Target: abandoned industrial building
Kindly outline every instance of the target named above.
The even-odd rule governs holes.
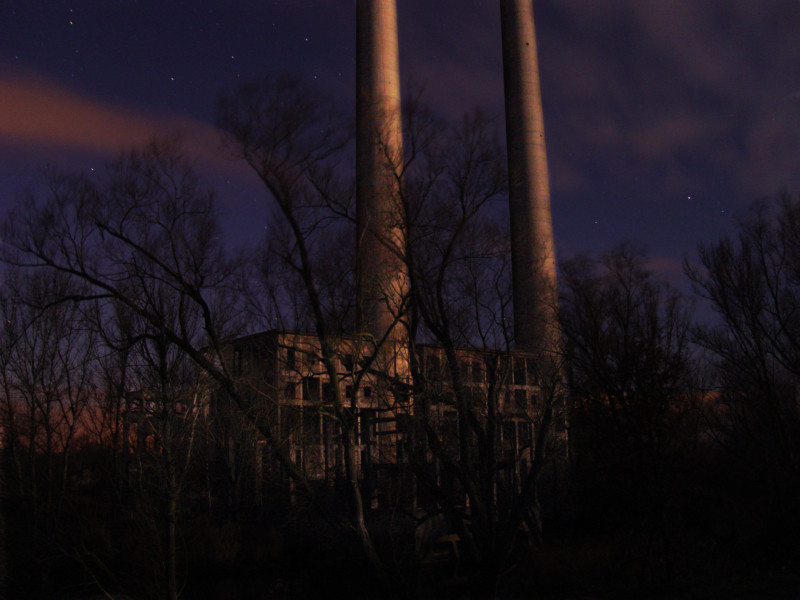
[[[454,490],[454,482],[446,481],[451,475],[425,446],[423,426],[430,425],[441,443],[444,456],[459,460],[459,422],[452,375],[448,374],[444,349],[435,345],[423,345],[417,349],[422,385],[413,386],[409,370],[370,367],[364,338],[342,338],[334,361],[336,372],[333,382],[322,360],[316,335],[276,330],[237,339],[232,345],[233,366],[253,412],[261,412],[272,431],[269,443],[254,428],[228,427],[229,434],[222,445],[232,452],[251,452],[252,469],[258,473],[258,484],[291,500],[294,481],[275,459],[273,445],[280,446],[308,480],[332,487],[346,478],[341,424],[335,410],[334,393],[340,393],[347,414],[354,420],[356,469],[364,494],[373,509],[430,502],[411,471],[426,470],[438,487]],[[496,407],[498,465],[504,485],[517,487],[530,466],[538,387],[533,354],[488,352],[483,354],[467,349],[460,351],[457,379],[479,418],[486,419],[491,401]],[[217,423],[224,423],[236,413],[212,403],[211,410]]]

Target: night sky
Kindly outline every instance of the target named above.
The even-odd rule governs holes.
[[[800,189],[800,8],[799,0],[535,0],[556,241],[559,258],[605,249],[626,238],[644,242],[660,272],[679,282],[683,256],[693,254],[698,241],[717,237],[751,201]],[[203,1],[149,0],[0,0],[0,209],[10,206],[22,189],[36,182],[44,164],[86,171],[100,167],[105,160],[159,132],[180,132],[189,144],[208,183],[217,189],[228,232],[238,239],[257,240],[263,234],[268,213],[263,189],[243,167],[227,160],[213,125],[215,100],[221,91],[268,73],[290,72],[327,90],[334,101],[353,106],[355,51],[354,0]],[[449,117],[479,105],[495,118],[502,133],[502,75],[499,12],[496,0],[398,0],[402,76],[425,84],[427,102]]]

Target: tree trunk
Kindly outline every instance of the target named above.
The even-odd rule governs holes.
[[[358,471],[355,461],[356,446],[353,428],[348,428],[344,435],[345,443],[345,454],[346,468],[352,495],[354,515],[353,514],[354,524],[362,547],[379,580],[384,581],[386,574],[379,556],[375,548],[366,524],[362,493],[359,486]]]
[[[165,565],[167,586],[166,595],[167,600],[178,600],[177,570],[177,560],[176,535],[178,504],[178,498],[174,493],[170,493],[167,504],[166,551],[166,558]]]

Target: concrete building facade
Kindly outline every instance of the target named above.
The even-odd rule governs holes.
[[[355,423],[357,448],[356,459],[362,492],[374,508],[431,503],[435,500],[413,481],[420,470],[428,473],[437,486],[453,490],[458,487],[449,470],[428,450],[420,432],[427,426],[433,427],[447,457],[458,462],[461,451],[459,393],[467,397],[475,418],[487,419],[490,402],[497,410],[497,454],[504,483],[512,487],[518,484],[532,461],[536,411],[539,392],[535,356],[522,353],[481,352],[470,349],[458,350],[457,383],[450,371],[445,349],[436,345],[417,345],[417,362],[421,365],[415,395],[408,383],[366,365],[372,343],[361,335],[340,338],[336,353],[337,381],[330,381],[315,334],[276,330],[238,339],[229,348],[239,387],[251,398],[250,405],[265,413],[272,429],[273,443],[281,445],[308,479],[331,489],[342,488],[346,476],[341,426],[333,406],[335,386]],[[292,492],[295,483],[274,461],[274,448],[253,443],[254,430],[243,436],[239,426],[223,445],[245,444],[235,452],[248,452],[256,462],[261,486]],[[216,415],[217,420],[228,418],[224,410]]]

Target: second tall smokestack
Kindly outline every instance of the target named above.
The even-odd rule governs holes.
[[[516,348],[549,357],[560,351],[559,339],[555,256],[545,138],[532,0],[500,0],[505,93],[506,127],[509,174],[515,343]]]

